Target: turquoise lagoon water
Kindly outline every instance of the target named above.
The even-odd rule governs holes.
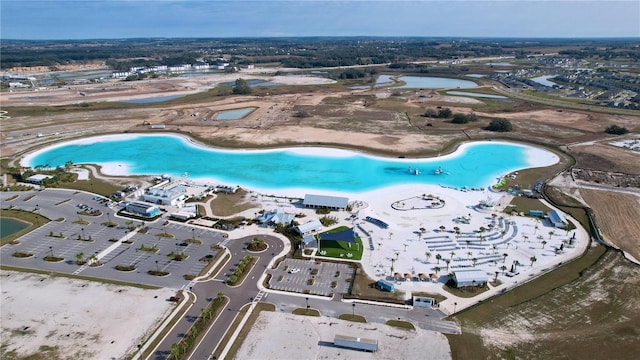
[[[123,173],[134,175],[151,175],[168,174],[178,177],[187,172],[190,179],[207,180],[259,189],[275,189],[298,188],[344,192],[361,192],[401,184],[438,184],[455,187],[483,187],[495,183],[497,177],[512,171],[533,166],[529,161],[532,157],[548,159],[548,165],[556,162],[555,154],[537,148],[505,142],[476,142],[461,145],[455,153],[437,158],[413,159],[376,157],[348,150],[317,148],[290,148],[274,150],[221,150],[198,145],[183,136],[159,135],[133,135],[129,134],[84,139],[46,148],[24,158],[24,165],[34,167],[38,165],[61,166],[70,160],[77,164],[84,163],[109,164],[110,169],[116,164],[120,164]],[[440,175],[434,172],[440,167],[444,170]],[[415,175],[415,168],[419,169],[419,175]]]
[[[237,120],[243,118],[256,109],[255,107],[247,107],[249,108],[244,108],[231,110],[219,111],[215,117],[215,120],[223,121],[226,120]]]

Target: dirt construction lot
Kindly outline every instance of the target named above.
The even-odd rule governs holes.
[[[640,262],[640,231],[640,195],[582,188],[580,191],[581,196],[591,207],[595,213],[596,220],[599,225],[600,230],[606,241],[613,244],[617,247],[622,249],[635,259]]]
[[[635,359],[640,348],[640,333],[637,326],[640,320],[640,267],[627,261],[617,252],[609,250],[578,279],[534,299],[509,307],[507,311],[489,314],[479,317],[471,311],[459,316],[463,322],[463,333],[473,334],[471,338],[467,337],[466,344],[474,343],[472,337],[479,336],[481,344],[463,357],[472,359]],[[484,352],[478,351],[484,347]]]
[[[425,350],[428,349],[428,358],[436,360],[451,359],[449,344],[443,334],[420,329],[412,330],[404,330],[380,324],[357,323],[333,318],[296,315],[273,312],[261,312],[251,331],[235,357],[237,359],[348,359],[352,360],[369,359],[412,359],[425,358]],[[373,353],[335,347],[333,343],[336,334],[377,340],[379,348],[377,352]]]
[[[148,290],[52,276],[8,271],[2,270],[0,274],[2,292],[1,297],[1,340],[0,359],[121,359],[128,354],[132,354],[158,324],[173,308],[167,300],[172,291],[162,290]]]

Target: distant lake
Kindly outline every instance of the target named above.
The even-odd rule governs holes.
[[[28,224],[11,218],[0,218],[0,239],[18,232],[28,227]]]
[[[508,97],[498,95],[479,93],[470,92],[458,91],[447,91],[446,94],[454,95],[467,96],[483,98],[505,99]]]
[[[392,75],[380,75],[376,80],[375,87],[379,87],[390,86],[394,84],[394,82],[392,79]]]
[[[167,101],[179,98],[186,96],[187,95],[171,95],[167,96],[162,96],[146,98],[128,100],[118,101],[122,103],[138,104],[153,103]]]
[[[549,78],[553,78],[558,75],[544,75],[535,78],[531,78],[530,80],[542,85],[550,87],[553,87],[554,85],[558,85],[558,84],[548,80]]]
[[[237,120],[243,118],[256,109],[255,107],[250,107],[246,108],[236,109],[231,110],[219,111],[215,117],[215,120],[221,121],[228,120]]]
[[[430,77],[408,76],[403,76],[398,79],[406,83],[399,88],[474,88],[478,86],[475,82],[467,80],[454,79],[450,78]]]

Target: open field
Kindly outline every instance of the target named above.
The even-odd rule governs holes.
[[[450,151],[460,142],[477,139],[512,139],[555,147],[568,145],[565,150],[576,158],[578,168],[640,175],[638,154],[600,143],[612,137],[602,132],[607,125],[617,124],[639,132],[639,117],[626,114],[611,115],[585,111],[584,107],[558,109],[526,101],[524,96],[500,101],[433,94],[424,99],[408,92],[392,96],[384,89],[350,91],[338,85],[294,85],[274,89],[271,96],[264,95],[264,89],[254,96],[221,96],[216,92],[204,92],[211,87],[194,80],[175,79],[117,84],[118,88],[88,92],[89,96],[81,96],[75,91],[59,92],[59,106],[44,96],[21,99],[16,94],[1,103],[11,118],[11,122],[3,121],[0,135],[3,156],[16,156],[32,147],[72,138],[109,133],[165,131],[185,133],[207,144],[230,147],[267,147],[310,144],[340,146],[397,156],[433,155]],[[639,333],[634,324],[640,323],[639,269],[611,250],[592,267],[590,263],[576,271],[556,270],[527,285],[458,315],[464,327],[463,335],[452,341],[454,358],[629,358],[638,351]],[[638,258],[640,231],[637,222],[639,205],[630,196],[589,190],[577,192],[595,211],[599,227],[606,238]],[[476,123],[458,125],[442,119],[428,119],[420,116],[426,107],[448,106],[455,112],[475,112],[481,119]],[[220,196],[211,203],[214,215],[225,216],[252,207],[241,194],[236,198]],[[101,103],[106,101],[192,93],[189,97],[161,104],[129,105]],[[258,108],[244,119],[222,122],[211,119],[220,110],[250,107]],[[494,117],[504,117],[513,122],[515,132],[507,134],[491,133],[482,129]],[[548,169],[535,169],[518,179],[525,187],[550,176]],[[313,342],[297,351],[318,350],[318,357],[337,357],[332,348],[318,346],[318,339],[305,333]],[[274,338],[264,335],[253,349],[244,349],[244,357],[254,354],[258,345],[282,351],[270,341]],[[354,284],[365,294],[376,295],[365,280]],[[307,326],[311,317],[293,317],[295,326]],[[99,335],[84,335],[106,338],[112,328],[94,328]],[[597,260],[599,248],[578,261]],[[85,182],[78,185],[83,191],[103,184]],[[20,324],[3,332],[22,336]],[[94,318],[73,321],[89,327]],[[3,356],[11,356],[12,347],[3,347]],[[299,117],[299,109],[308,110],[310,117]],[[92,349],[80,349],[79,357],[91,353]],[[165,130],[153,130],[150,125],[165,125]],[[66,345],[53,345],[53,351],[62,351]],[[3,293],[3,329],[5,325],[5,298]],[[315,323],[308,333],[315,334],[319,325]],[[257,328],[277,329],[262,323]],[[286,355],[296,350],[288,346]],[[393,353],[393,358],[402,357],[401,353]],[[586,268],[584,276],[577,275]],[[23,352],[33,353],[37,348]]]
[[[170,295],[167,290],[147,290],[130,287],[46,275],[7,271],[0,271],[2,288],[2,329],[0,357],[4,359],[43,359],[92,358],[123,358],[134,351],[141,342],[145,340],[150,330],[174,308],[166,300]]]
[[[304,316],[271,312],[262,312],[235,357],[237,359],[277,359],[300,358],[329,359],[402,359],[423,358],[425,349],[429,349],[429,359],[450,359],[451,355],[447,341],[444,335],[434,332],[418,329],[410,331],[380,324],[359,323],[327,317]],[[373,353],[359,351],[335,347],[333,343],[336,334],[374,339],[378,341],[378,351]]]
[[[640,320],[640,289],[639,284],[640,268],[624,259],[620,253],[609,250],[591,267],[591,262],[603,250],[600,246],[600,252],[593,248],[587,256],[545,276],[563,275],[567,278],[552,280],[540,278],[505,295],[456,315],[463,325],[463,336],[449,336],[455,358],[474,359],[546,359],[550,358],[559,359],[632,359],[636,357],[640,336],[636,325]],[[581,276],[574,272],[587,267]]]
[[[590,207],[594,210],[596,221],[605,240],[626,252],[637,261],[640,262],[640,231],[640,200],[640,196],[628,193],[623,193],[583,188],[580,191],[582,197]]]

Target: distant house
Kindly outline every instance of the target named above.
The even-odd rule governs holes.
[[[328,208],[334,210],[345,210],[348,205],[348,198],[344,197],[327,196],[323,195],[306,194],[303,201],[303,205],[308,208]]]
[[[453,280],[456,286],[456,287],[479,286],[484,286],[488,281],[488,277],[485,271],[479,270],[465,270],[461,271],[453,271]]]
[[[568,225],[568,221],[566,219],[563,214],[555,210],[552,210],[547,213],[547,215],[552,224],[557,228],[564,228]]]
[[[154,187],[147,189],[143,196],[144,201],[164,205],[175,206],[179,204],[186,199],[186,187],[181,185],[174,185],[176,186],[160,187]]]
[[[125,210],[130,213],[132,213],[139,216],[151,218],[155,216],[160,214],[160,210],[156,206],[149,204],[141,203],[137,202],[133,202],[126,205]]]
[[[313,220],[311,221],[300,225],[296,227],[296,231],[302,235],[304,236],[307,235],[314,233],[322,229],[322,225],[320,221],[318,220]]]
[[[44,180],[54,177],[50,175],[39,174],[35,174],[25,179],[25,183],[26,182],[39,185],[43,184]]]
[[[282,225],[289,226],[293,221],[296,215],[290,214],[285,212],[280,209],[276,209],[276,210],[263,213],[257,220],[262,224],[275,225]]]
[[[303,237],[302,242],[302,248],[305,249],[317,249],[318,247],[318,242],[314,235],[308,235]]]

